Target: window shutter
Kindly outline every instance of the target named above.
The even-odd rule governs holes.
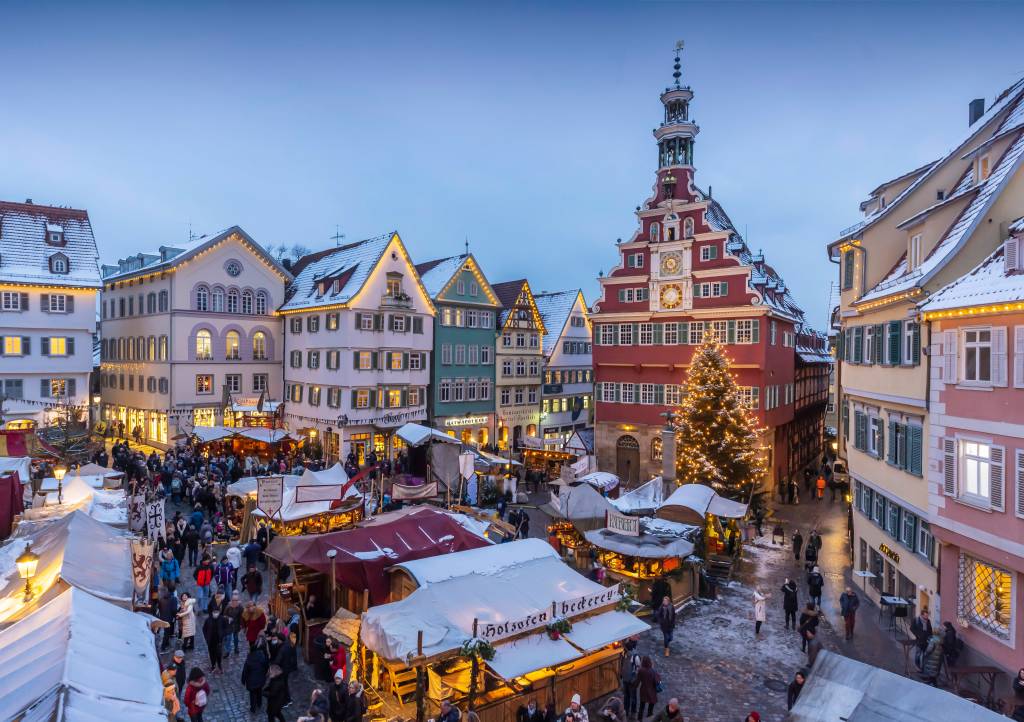
[[[621,302],[625,302],[625,289],[620,288],[618,291],[618,301]]]
[[[897,438],[896,429],[897,422],[891,418],[888,422],[888,442],[889,446],[887,448],[886,459],[889,464],[895,465],[897,460],[896,451],[896,442]]]
[[[41,294],[41,310],[44,312],[49,312],[50,307],[49,300],[50,297],[49,294]]]
[[[1015,512],[1017,517],[1024,518],[1024,450],[1016,450],[1015,487]]]
[[[887,365],[899,365],[901,360],[901,321],[890,321],[888,324],[888,336],[887,340],[888,352],[888,357],[886,361]]]
[[[950,496],[956,496],[956,443],[955,439],[947,438],[942,439],[943,449],[943,470],[944,494]]]
[[[1014,387],[1019,388],[1024,388],[1024,326],[1016,326],[1014,340],[1015,344],[1014,351]]]
[[[639,345],[639,333],[638,329],[639,325],[638,323],[632,323],[632,345]]]
[[[849,442],[849,429],[850,425],[849,406],[845,401],[842,405],[842,422],[844,438]]]
[[[736,324],[735,320],[727,320],[727,344],[736,344]]]
[[[383,331],[384,318],[383,314],[374,314],[374,322],[373,327],[375,331]]]
[[[40,350],[41,355],[46,356],[50,355],[50,337],[41,337]]]
[[[394,319],[395,319],[394,315],[389,314],[388,317],[388,330],[390,331],[394,331]]]
[[[874,331],[873,356],[872,361],[877,364],[881,364],[883,362],[884,354],[884,336],[885,324],[876,324]]]
[[[664,390],[665,388],[663,384],[658,384],[654,386],[655,392],[655,404],[662,405],[665,403],[665,397]]]
[[[878,433],[878,437],[876,441],[876,457],[881,459],[885,452],[885,440],[886,436],[885,431],[885,425],[881,422],[881,418],[879,418]]]
[[[756,344],[759,343],[759,333],[760,323],[759,319],[754,319],[752,322],[752,343]]]
[[[412,328],[412,316],[405,316],[405,320],[404,331],[408,333]]]
[[[371,352],[371,368],[375,370],[381,368],[381,357],[383,356],[383,352]]]
[[[405,370],[409,369],[410,365],[409,363],[410,353],[403,353],[402,369]]]
[[[653,344],[658,345],[663,344],[663,324],[659,323],[655,323],[652,330],[653,340]]]
[[[845,334],[846,333],[842,332],[837,335],[836,342],[836,358],[842,360],[844,359],[845,355]],[[757,324],[756,320],[754,323]]]
[[[843,264],[843,289],[850,289],[853,287],[854,271],[854,253],[852,250],[848,250],[844,255]]]
[[[66,347],[68,355],[74,355],[75,351],[75,339],[72,337],[66,337],[65,342],[66,340]]]
[[[908,444],[908,470],[913,474],[918,475],[922,475],[922,460],[923,444],[922,427],[916,426],[907,426]]]
[[[378,395],[376,389],[371,389],[368,393],[368,406],[371,408],[376,408]]]
[[[858,411],[854,411],[854,418],[855,421],[854,426],[855,430],[854,443],[855,448],[862,451],[864,448],[862,433],[862,423],[864,419],[862,412]]]
[[[621,383],[612,383],[614,394],[614,401],[619,402],[621,398]]]
[[[992,327],[992,381],[993,385],[1003,387],[1007,386],[1007,327]]]
[[[408,390],[404,388],[401,392],[401,406],[404,407],[408,406]]]
[[[720,282],[720,296],[728,296],[728,291],[729,285],[727,281]]]
[[[1004,244],[1004,269],[1006,273],[1011,273],[1017,271],[1019,267],[1019,246],[1017,237],[1009,237]]]
[[[679,332],[678,342],[681,344],[689,344],[689,322],[682,322],[678,324]]]
[[[359,352],[354,350],[353,355],[353,368],[357,370],[359,369]]]
[[[858,326],[853,329],[854,337],[853,363],[858,364],[862,363],[863,359],[863,351],[864,327]]]
[[[65,298],[65,312],[70,313],[74,312],[74,296],[69,294]]]
[[[20,293],[20,302],[21,310],[25,311],[29,311],[29,306],[28,293]]]
[[[50,379],[40,379],[40,398],[49,398],[50,396],[51,386]]]
[[[899,433],[897,453],[897,460],[899,467],[905,470],[909,470],[910,466],[909,461],[909,452],[908,425],[904,424],[898,424],[897,429]]]
[[[957,379],[957,330],[948,330],[943,332],[943,381],[948,384],[956,383]]]
[[[25,356],[31,355],[31,337],[24,336],[26,337],[22,337],[22,355]]]
[[[423,334],[423,319],[420,317],[413,317],[412,322],[412,329],[414,334]]]
[[[912,340],[911,363],[916,366],[920,363],[921,327],[919,323],[913,323]],[[1005,328],[1004,331],[1004,341],[1003,346],[1005,358]],[[1004,378],[1005,376],[1005,367],[1004,369]]]
[[[72,378],[66,381],[66,394],[68,398],[73,398],[77,395],[76,392],[76,379]]]
[[[355,329],[360,331],[361,327],[363,314],[358,312],[354,314],[355,324]]]
[[[993,445],[990,449],[990,502],[992,510],[1005,511],[1004,496],[1004,485],[1005,447]]]

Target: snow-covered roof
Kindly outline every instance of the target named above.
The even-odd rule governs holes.
[[[543,354],[548,357],[556,349],[567,326],[570,315],[577,299],[583,293],[578,289],[572,289],[563,291],[539,293],[534,295],[534,300],[548,333],[543,337]]]
[[[130,277],[143,273],[162,271],[175,267],[198,254],[234,237],[240,237],[259,256],[286,279],[291,279],[291,274],[282,266],[239,226],[235,225],[211,235],[203,235],[184,243],[160,246],[156,251],[143,251],[119,260],[117,265],[105,265],[103,280],[107,282]]]
[[[1024,154],[1024,133],[1022,133],[1010,147],[985,181],[975,189],[976,194],[946,234],[920,265],[908,271],[905,256],[885,279],[856,301],[858,305],[917,287],[927,281],[944,266],[969,239],[978,225],[984,218],[986,213],[1015,174]]]
[[[26,203],[0,202],[0,282],[95,288],[101,287],[97,246],[87,211]],[[51,273],[49,260],[56,254],[63,254],[68,260],[69,273]],[[62,234],[62,244],[56,245],[47,242],[47,228]]]
[[[589,428],[585,429],[579,429],[575,431],[564,444],[563,450],[578,449],[585,451],[588,454],[592,454],[595,448],[594,433],[594,428]]]
[[[721,497],[711,487],[701,484],[682,484],[667,498],[659,509],[657,516],[664,519],[702,524],[706,513],[727,518],[742,518],[746,513],[747,505]]]
[[[437,259],[416,265],[416,269],[429,296],[436,300],[437,295],[441,292],[451,279],[462,267],[468,257],[468,253],[445,258]]]
[[[614,506],[622,513],[635,513],[643,511],[654,511],[660,506],[663,500],[664,483],[661,476],[657,476],[644,484],[609,501]]]
[[[348,477],[341,465],[337,463],[327,469],[317,472],[306,468],[301,475],[287,474],[283,475],[285,491],[293,489],[297,486],[326,485],[339,485],[348,482]],[[226,493],[231,496],[255,498],[257,493],[257,477],[242,477],[236,482],[229,484],[226,489]],[[352,496],[356,491],[353,485],[346,496]]]
[[[624,535],[608,529],[597,529],[585,532],[585,539],[596,547],[628,556],[651,559],[663,559],[672,557],[685,558],[693,554],[695,547],[691,541],[679,537],[663,536],[645,533],[638,536]]]
[[[78,589],[70,588],[33,612],[0,632],[0,719],[16,719],[31,722],[165,722],[167,717],[162,704],[163,688],[158,657],[147,619],[141,615],[118,607]]]
[[[418,446],[429,441],[445,443],[461,444],[460,440],[448,434],[424,425],[408,422],[398,429],[396,433],[401,439],[411,446]]]
[[[289,287],[289,296],[281,311],[309,309],[324,305],[344,304],[351,300],[363,286],[377,265],[393,238],[397,237],[397,231],[392,231],[378,236],[305,256],[292,267],[296,277]],[[337,281],[323,294],[318,293],[320,282],[327,279]]]
[[[490,576],[499,574],[507,568],[538,559],[553,558],[558,560],[558,555],[546,541],[534,538],[517,541],[405,562],[392,568],[402,569],[422,587],[471,574]]]
[[[599,491],[609,492],[619,485],[619,477],[610,472],[594,471],[577,478],[576,482],[588,484]]]
[[[1006,274],[1004,255],[1005,246],[1001,246],[968,273],[939,290],[919,306],[922,312],[926,313],[959,308],[964,308],[999,303],[1007,303],[1024,301],[1024,275],[1017,273]]]

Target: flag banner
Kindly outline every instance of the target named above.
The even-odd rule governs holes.
[[[146,537],[131,541],[132,570],[135,601],[137,605],[145,605],[149,603],[149,591],[155,545]]]
[[[141,494],[130,496],[128,500],[129,528],[131,531],[139,533],[146,531],[145,502],[145,496]]]
[[[163,499],[146,504],[146,518],[148,534],[149,539],[154,540],[158,537],[166,538],[164,508],[164,501]]]

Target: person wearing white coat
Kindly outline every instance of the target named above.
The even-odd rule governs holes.
[[[180,627],[180,635],[183,641],[183,650],[189,650],[194,649],[194,641],[196,621],[195,608],[195,601],[187,592],[183,592],[180,597],[179,608],[177,615]]]
[[[759,635],[762,625],[766,619],[766,596],[762,594],[756,588],[753,593],[755,629],[755,635]]]

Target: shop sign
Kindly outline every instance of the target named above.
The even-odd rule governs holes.
[[[879,551],[894,562],[898,564],[900,560],[899,554],[888,546],[883,543],[879,545]]]
[[[620,585],[616,584],[597,593],[574,599],[562,601],[557,604],[558,616],[563,619],[589,612],[608,605],[617,603],[621,597]]]
[[[639,517],[628,516],[614,511],[606,511],[606,528],[610,531],[620,534],[630,536],[640,536]]]
[[[484,416],[473,416],[469,417],[454,417],[445,420],[444,425],[450,427],[469,426],[482,425],[488,423],[488,417]]]
[[[269,517],[273,517],[283,506],[284,476],[266,476],[257,478],[257,508]]]
[[[477,633],[480,638],[490,642],[494,642],[547,625],[557,618],[571,618],[618,602],[621,597],[620,585],[616,584],[597,593],[554,603],[550,609],[539,610],[519,618],[497,622],[487,622],[479,625]]]

